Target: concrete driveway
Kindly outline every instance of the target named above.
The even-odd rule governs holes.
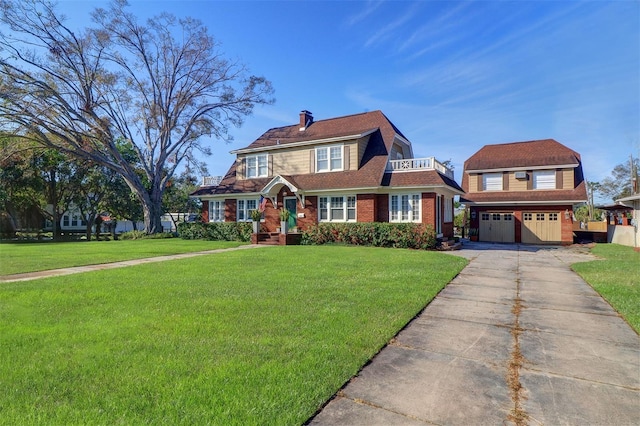
[[[464,249],[453,254],[468,257],[471,262],[440,295],[331,400],[310,423],[314,425],[496,425],[506,424],[557,425],[640,425],[640,337],[588,284],[568,268],[571,263],[594,259],[586,253],[569,248],[467,243]]]

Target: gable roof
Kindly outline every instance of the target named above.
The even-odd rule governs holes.
[[[396,134],[406,139],[404,135],[394,126],[380,110],[362,113],[328,119],[313,121],[301,131],[299,124],[270,129],[246,147],[231,152],[234,153],[242,153],[250,151],[265,150],[282,147],[296,143],[320,141],[350,137],[354,138],[369,134],[377,130],[383,131],[385,138],[390,137],[390,143],[394,142],[392,137]]]
[[[579,165],[581,161],[578,153],[561,144],[553,139],[540,140],[499,144],[486,145],[470,157],[464,164],[464,172],[498,169],[512,169],[522,167]]]
[[[486,145],[473,155],[465,162],[462,180],[462,187],[467,193],[461,197],[461,202],[467,202],[481,204],[539,204],[546,203],[551,204],[583,202],[587,200],[586,189],[582,170],[580,154],[552,139],[490,145]],[[546,167],[552,169],[556,167],[574,167],[574,188],[561,190],[491,191],[469,192],[469,173],[474,172],[494,170],[498,171],[533,168],[537,169]]]
[[[267,151],[300,145],[325,142],[329,140],[353,139],[368,135],[369,139],[358,169],[338,172],[316,173],[281,176],[304,191],[334,190],[356,188],[376,188],[389,185],[385,180],[385,173],[389,154],[396,136],[408,140],[380,110],[311,122],[302,132],[299,124],[271,129],[266,132],[248,146],[231,152],[235,154]],[[197,196],[238,193],[259,193],[274,177],[245,179],[240,180],[236,179],[237,162],[234,163],[217,187],[201,187],[190,195]],[[463,192],[455,181],[440,175],[437,171],[400,173],[406,177],[394,177],[393,186],[448,186],[455,190]]]

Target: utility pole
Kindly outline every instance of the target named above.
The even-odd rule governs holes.
[[[630,166],[631,180],[631,184],[632,194],[636,194],[639,192],[638,183],[638,172],[635,167],[632,154],[630,154]]]

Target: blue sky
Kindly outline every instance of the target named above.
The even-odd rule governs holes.
[[[581,153],[587,180],[599,181],[606,177],[614,166],[640,154],[640,2],[490,1],[457,2],[449,1],[131,1],[133,13],[146,18],[163,11],[200,18],[221,44],[226,56],[244,62],[253,74],[263,75],[274,83],[276,104],[257,108],[241,128],[233,131],[236,140],[230,144],[212,140],[214,155],[206,159],[210,175],[224,175],[234,158],[228,151],[248,145],[269,128],[295,124],[302,109],[311,110],[316,120],[380,109],[412,141],[415,157],[434,156],[442,161],[452,159],[457,181],[461,180],[463,161],[486,144],[553,138]],[[107,2],[62,0],[59,5],[75,23],[88,16],[89,9]]]

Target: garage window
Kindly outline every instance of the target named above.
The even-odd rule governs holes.
[[[484,220],[489,220],[490,215],[487,213],[482,213],[481,215],[481,219]]]
[[[531,221],[532,219],[532,213],[524,213],[523,218],[523,220],[527,221]]]
[[[556,172],[553,170],[546,170],[542,171],[533,171],[533,189],[542,189],[546,190],[551,189],[556,189]]]
[[[544,221],[545,219],[545,214],[543,213],[536,213],[536,220],[539,221]]]
[[[549,216],[549,220],[552,221],[557,221],[558,219],[558,213],[550,213]]]

